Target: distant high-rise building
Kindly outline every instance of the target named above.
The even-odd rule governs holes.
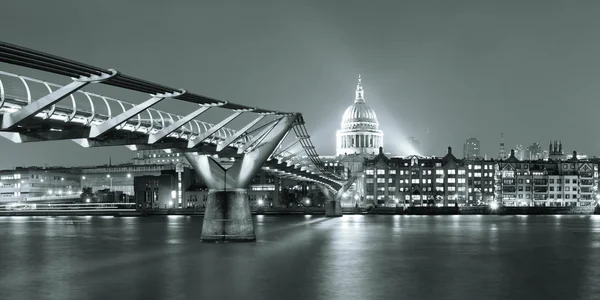
[[[525,158],[525,152],[522,144],[517,144],[515,148],[515,157],[520,160],[524,160]]]
[[[506,159],[506,153],[504,143],[503,133],[501,133],[500,149],[499,152],[498,159]]]
[[[548,154],[548,158],[554,160],[563,160],[567,158],[567,157],[563,151],[562,142],[563,141],[559,141],[555,140],[554,142],[551,141],[549,145]]]
[[[542,148],[540,144],[536,142],[534,142],[531,146],[527,147],[525,151],[525,159],[528,160],[536,160],[543,159],[543,155]]]
[[[465,143],[463,149],[463,154],[465,159],[473,159],[480,158],[480,142],[475,138],[469,138]]]
[[[420,155],[421,153],[421,147],[420,142],[416,138],[411,136],[411,137],[408,138],[408,142],[410,146],[411,150],[412,153],[409,153],[409,155]]]

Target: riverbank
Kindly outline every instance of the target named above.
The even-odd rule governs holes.
[[[495,209],[484,206],[479,206],[475,207],[381,207],[368,209],[348,207],[343,208],[344,215],[585,215],[600,214],[600,209],[592,207],[499,207]],[[0,216],[113,216],[118,217],[141,216],[168,215],[177,215],[204,216],[204,209],[160,209],[142,212],[131,209],[98,209],[96,210],[24,210],[0,211]],[[275,208],[251,209],[252,215],[325,215],[325,209],[316,207],[309,207],[305,208]]]

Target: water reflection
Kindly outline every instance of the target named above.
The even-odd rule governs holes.
[[[90,299],[93,294],[99,299],[281,299],[284,294],[287,299],[460,299],[592,299],[600,293],[600,235],[600,216],[435,216],[373,216],[353,215],[340,218],[326,218],[319,216],[256,216],[257,243],[233,244],[210,244],[199,241],[202,218],[185,216],[144,218],[56,217],[0,217],[0,271],[0,295],[8,299]]]

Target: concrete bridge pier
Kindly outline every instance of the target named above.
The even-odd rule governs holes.
[[[193,167],[197,175],[205,182],[209,189],[201,235],[202,241],[255,241],[256,238],[246,189],[250,182],[285,136],[288,131],[294,123],[297,117],[296,115],[282,117],[272,126],[260,133],[247,143],[245,149],[240,149],[243,153],[230,168],[226,169],[214,158],[209,155],[200,155],[192,153],[183,153]]]
[[[325,187],[326,186],[319,185],[327,200],[325,204],[325,217],[339,217],[343,216],[341,204],[342,199],[344,194],[352,184],[356,178],[352,178],[344,185],[337,191],[333,191]]]

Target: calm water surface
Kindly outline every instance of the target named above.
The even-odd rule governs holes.
[[[123,218],[105,217],[0,217],[0,299],[339,299],[600,299],[600,216],[347,216],[331,219],[313,216],[257,216],[255,220],[258,242],[241,244],[207,244],[199,240],[202,217],[172,217]]]

